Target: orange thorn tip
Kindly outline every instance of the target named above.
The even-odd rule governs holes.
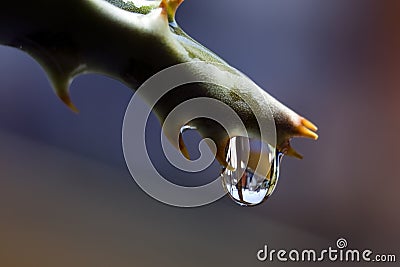
[[[308,128],[304,126],[300,126],[299,128],[298,126],[298,131],[300,136],[310,138],[316,140],[318,139],[318,135],[314,132]]]
[[[180,134],[179,137],[179,148],[181,152],[187,160],[190,160],[190,156],[186,146],[183,140],[182,134]]]
[[[160,4],[160,8],[162,8],[164,12],[168,15],[168,19],[170,23],[171,22],[175,21],[175,15],[177,10],[184,0],[162,0]]]
[[[298,124],[296,128],[297,134],[298,136],[303,137],[310,138],[316,140],[318,139],[318,135],[315,133],[318,129],[318,127],[305,118],[301,118],[299,125]]]
[[[302,118],[301,121],[302,125],[308,128],[313,131],[317,131],[318,129],[318,127],[310,121],[304,118]]]
[[[286,155],[300,159],[303,159],[303,156],[300,154],[294,149],[293,149],[290,145],[285,153]]]
[[[79,111],[75,105],[73,104],[69,95],[59,95],[59,97],[66,106],[71,110],[76,113],[79,113]]]

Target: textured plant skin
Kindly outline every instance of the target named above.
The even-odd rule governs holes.
[[[46,71],[53,87],[60,99],[73,110],[77,110],[70,99],[69,86],[75,76],[86,73],[100,73],[119,80],[134,90],[150,77],[163,69],[180,63],[201,61],[219,64],[228,71],[232,68],[222,59],[187,35],[175,22],[175,12],[183,0],[169,0],[155,1],[135,0],[136,5],[119,0],[71,0],[67,1],[41,0],[33,1],[21,0],[19,1],[5,1],[0,9],[0,44],[16,47],[26,52],[36,59]],[[272,112],[277,131],[276,145],[279,150],[288,155],[301,157],[289,144],[290,139],[297,136],[317,139],[317,127],[309,121],[297,114],[263,91],[249,92],[245,85],[239,88],[223,88],[208,84],[198,84],[176,89],[178,93],[170,96],[166,95],[154,109],[161,123],[175,106],[193,97],[212,97],[229,105],[245,122],[250,138],[259,138],[258,126],[253,112],[262,117],[264,113]],[[196,127],[202,136],[212,138],[217,146],[217,158],[223,165],[225,161],[225,151],[229,136],[217,125],[205,120],[196,120],[190,123]],[[243,94],[249,95],[259,108],[252,111],[237,103]],[[184,144],[180,143],[179,149],[188,157]],[[182,121],[182,126],[187,122]]]

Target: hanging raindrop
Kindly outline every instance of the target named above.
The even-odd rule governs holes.
[[[232,137],[229,142],[226,159],[228,167],[224,168],[221,175],[222,182],[225,189],[234,201],[243,206],[254,206],[259,204],[266,200],[273,192],[277,183],[279,175],[280,164],[283,154],[270,145],[262,144],[260,148],[254,150],[251,146],[251,140],[245,137]]]

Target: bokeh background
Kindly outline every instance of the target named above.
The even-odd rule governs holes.
[[[86,75],[75,80],[71,88],[73,101],[80,110],[80,115],[73,114],[54,95],[44,72],[32,58],[14,48],[0,47],[0,266],[86,266],[258,266],[279,264],[256,262],[256,252],[266,244],[273,248],[324,248],[334,245],[339,236],[346,238],[352,248],[371,248],[377,253],[393,253],[400,257],[400,193],[400,138],[400,16],[400,2],[385,0],[300,0],[197,1],[187,0],[179,10],[178,19],[181,26],[191,35],[248,75],[274,96],[318,125],[320,138],[317,142],[296,139],[294,146],[306,156],[304,160],[284,158],[279,186],[273,196],[263,205],[253,208],[239,208],[227,197],[208,206],[192,209],[175,208],[157,202],[141,191],[131,178],[124,162],[121,144],[121,129],[124,112],[132,94],[131,90],[114,80],[98,75]],[[149,144],[161,171],[176,175],[157,153],[160,128],[154,119],[150,124],[152,131]],[[381,266],[397,266],[388,263]]]

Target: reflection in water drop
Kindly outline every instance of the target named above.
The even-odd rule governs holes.
[[[278,180],[280,164],[283,154],[271,146],[262,144],[262,150],[255,151],[251,148],[249,139],[245,137],[235,137],[230,140],[228,147],[226,159],[228,167],[224,169],[221,175],[223,185],[229,195],[234,201],[243,206],[254,206],[260,204],[272,194],[276,186]]]

